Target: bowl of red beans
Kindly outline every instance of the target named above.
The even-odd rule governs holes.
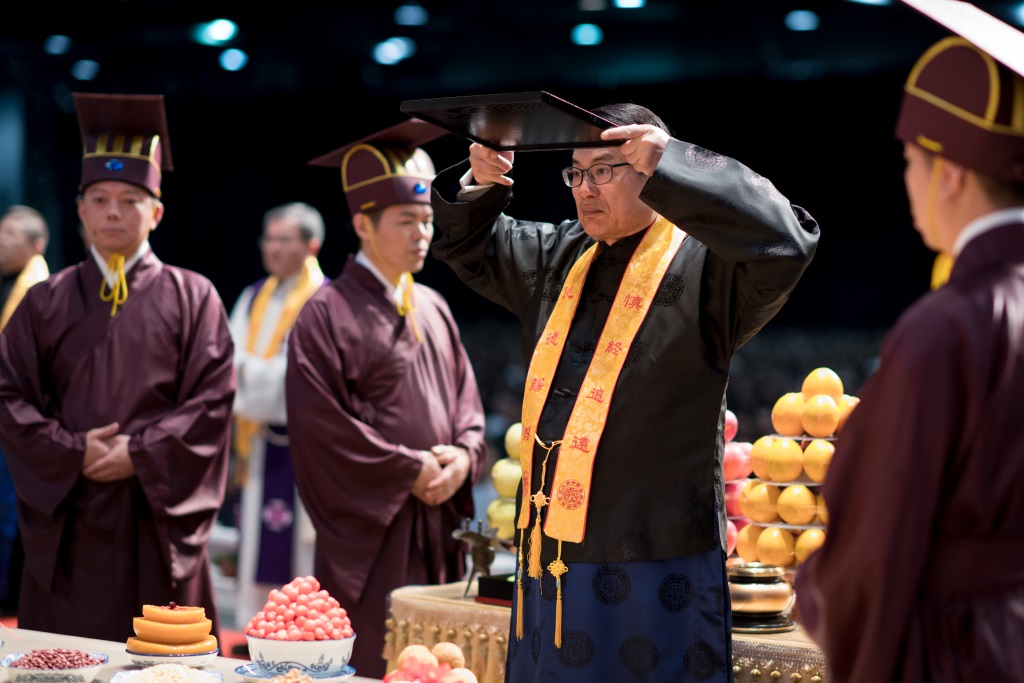
[[[10,683],[91,683],[101,668],[109,661],[108,654],[88,653],[80,650],[63,648],[32,649],[30,652],[9,654],[0,661],[0,667],[4,668]]]
[[[348,663],[351,657],[355,638],[346,610],[322,588],[315,577],[298,577],[281,588],[270,591],[263,609],[251,618],[244,629],[252,662],[266,676],[284,675],[294,668],[313,679],[337,677],[350,674]]]

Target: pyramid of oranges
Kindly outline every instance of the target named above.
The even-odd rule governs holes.
[[[771,416],[775,434],[763,436],[754,442],[749,456],[754,478],[746,482],[738,495],[739,508],[752,523],[740,529],[736,542],[736,553],[746,562],[759,562],[786,567],[799,566],[824,540],[828,516],[822,497],[815,489],[825,481],[835,448],[834,442],[850,414],[859,402],[859,398],[845,393],[841,378],[830,368],[820,366],[807,375],[799,392],[785,393],[774,405]]]

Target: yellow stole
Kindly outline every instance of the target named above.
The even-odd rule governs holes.
[[[547,451],[537,491],[532,496],[532,457],[521,458],[523,498],[517,521],[520,530],[518,596],[522,606],[523,538],[530,523],[530,503],[536,509],[529,551],[529,577],[538,579],[543,575],[540,566],[541,540],[541,510],[550,503],[542,531],[549,537],[558,540],[558,558],[547,566],[558,586],[555,635],[555,647],[561,646],[561,577],[569,570],[561,559],[562,541],[580,543],[584,538],[593,467],[616,383],[633,341],[668,268],[687,235],[660,215],[640,242],[627,267],[561,440],[546,446],[537,435],[537,425],[576,310],[588,270],[596,254],[596,243],[577,259],[564,283],[554,309],[534,350],[526,380],[522,417],[522,452],[532,455],[535,438]],[[543,493],[546,464],[555,446],[561,446],[551,488],[554,497],[550,499]],[[523,637],[522,612],[520,607],[517,622],[517,638]]]
[[[314,256],[308,256],[300,271],[294,288],[287,295],[281,315],[269,342],[261,356],[268,359],[277,355],[301,308],[323,283],[324,276]],[[271,296],[279,283],[278,278],[272,276],[267,278],[255,296],[251,305],[246,349],[249,354],[256,354],[256,345],[263,318]],[[237,472],[238,485],[244,485],[247,478],[247,460],[251,452],[252,439],[258,435],[261,428],[261,423],[236,415],[235,422],[235,450],[239,457]]]
[[[49,274],[47,265],[43,257],[37,254],[31,257],[16,279],[14,284],[0,314],[0,331],[4,328],[17,307],[30,287],[48,278]]]

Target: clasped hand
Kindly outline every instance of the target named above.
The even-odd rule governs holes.
[[[107,483],[128,478],[135,475],[135,468],[128,451],[129,436],[118,433],[119,424],[115,422],[102,427],[91,429],[86,432],[86,451],[82,467],[82,474],[87,478],[96,482]]]
[[[461,488],[470,472],[470,456],[466,449],[451,445],[436,445],[429,451],[420,451],[420,457],[423,463],[421,471],[412,489],[412,494],[418,499],[430,506],[436,506],[450,499]]]

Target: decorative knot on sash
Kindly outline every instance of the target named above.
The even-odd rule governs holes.
[[[111,291],[107,292],[108,282],[106,275],[101,280],[101,285],[99,295],[101,301],[112,303],[110,316],[115,317],[118,306],[125,304],[128,297],[128,288],[126,280],[124,255],[119,253],[113,253],[108,261],[107,267],[108,273],[114,278],[114,284],[109,286]]]
[[[558,541],[558,557],[546,567],[555,578],[558,592],[556,605],[555,646],[561,647],[562,598],[561,577],[570,570],[561,559],[563,542],[581,543],[584,538],[594,463],[616,385],[632,344],[668,268],[686,237],[684,232],[659,216],[641,240],[628,264],[561,440],[546,444],[537,436],[537,426],[575,314],[588,270],[596,255],[597,243],[586,250],[573,265],[533,353],[525,384],[522,420],[522,451],[532,455],[522,459],[522,503],[517,520],[520,529],[517,638],[523,638],[522,608],[523,552],[525,530],[535,515],[530,539],[528,577],[541,579],[541,533]],[[535,494],[531,475],[533,444],[536,440],[546,452]],[[543,494],[548,460],[557,445],[559,450],[549,494]]]

